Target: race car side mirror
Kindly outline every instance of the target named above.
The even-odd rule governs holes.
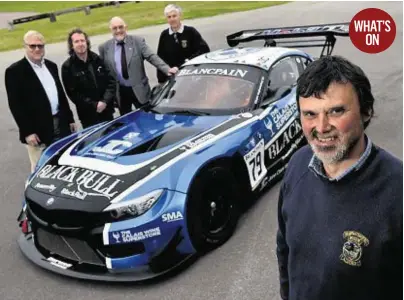
[[[162,86],[163,85],[159,84],[155,86],[154,86],[151,91],[151,99],[154,99],[157,94],[161,91],[162,87]]]
[[[266,39],[264,45],[264,47],[276,47],[277,44],[275,40],[271,39]]]

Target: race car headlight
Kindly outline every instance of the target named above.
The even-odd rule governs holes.
[[[143,196],[130,200],[120,203],[114,203],[108,206],[104,211],[106,212],[110,212],[111,217],[114,219],[119,219],[125,217],[134,217],[139,216],[143,214],[149,210],[160,197],[164,190],[160,189],[161,190],[156,190]]]

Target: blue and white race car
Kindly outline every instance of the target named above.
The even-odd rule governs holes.
[[[35,171],[27,180],[22,210],[19,219],[22,232],[18,242],[23,254],[36,264],[54,272],[77,278],[111,281],[134,281],[150,278],[167,272],[193,256],[213,249],[226,242],[234,232],[243,207],[249,204],[258,193],[280,179],[292,154],[305,143],[298,117],[295,90],[296,80],[313,58],[305,52],[287,47],[277,47],[274,38],[325,36],[326,55],[331,53],[337,35],[348,36],[348,24],[334,24],[244,31],[228,36],[229,49],[214,51],[186,62],[175,76],[159,89],[154,89],[151,104],[112,121],[92,127],[63,139],[49,146],[42,156]],[[266,40],[266,47],[235,47],[237,43],[259,39]]]

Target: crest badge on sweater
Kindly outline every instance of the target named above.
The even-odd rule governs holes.
[[[363,248],[369,246],[369,239],[359,232],[355,231],[344,231],[343,236],[345,241],[343,245],[342,252],[340,258],[343,262],[351,266],[355,266],[358,267],[362,265],[361,260],[363,253]]]
[[[187,48],[188,44],[187,40],[181,40],[182,49],[183,48]]]

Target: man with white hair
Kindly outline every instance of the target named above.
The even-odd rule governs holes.
[[[113,38],[99,46],[99,54],[117,81],[119,93],[118,101],[120,114],[124,115],[132,110],[132,104],[137,108],[148,103],[151,95],[151,91],[148,78],[145,71],[144,60],[146,60],[153,65],[159,70],[168,76],[177,72],[179,68],[170,68],[157,54],[156,55],[146,43],[144,38],[127,34],[127,26],[124,20],[119,17],[115,17],[110,20],[110,28]]]
[[[207,43],[202,37],[200,33],[193,27],[181,24],[182,9],[178,6],[173,4],[168,4],[164,10],[164,14],[170,27],[162,31],[159,40],[157,54],[167,63],[172,67],[180,67],[185,61],[210,51],[210,49]],[[168,78],[164,73],[157,71],[158,82],[161,83],[165,82]]]
[[[25,57],[9,66],[5,72],[5,83],[8,99],[10,109],[15,121],[19,128],[19,137],[21,142],[27,146],[29,156],[31,164],[31,172],[33,172],[44,148],[59,139],[67,136],[76,130],[76,125],[63,88],[59,76],[57,65],[53,62],[44,58],[45,52],[45,40],[42,34],[36,31],[28,31],[24,36]]]

